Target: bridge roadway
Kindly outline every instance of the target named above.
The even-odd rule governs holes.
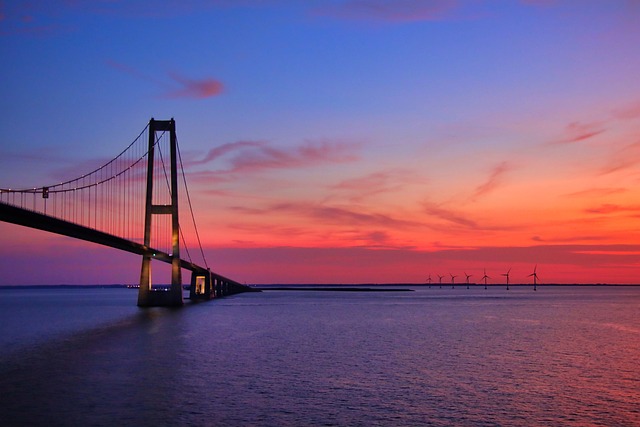
[[[132,241],[43,214],[0,202],[0,221],[37,229],[87,241],[139,255],[147,255],[156,260],[171,264],[173,258],[170,254],[147,247],[139,243]],[[191,292],[191,299],[207,299],[237,293],[257,290],[215,273],[211,272],[207,269],[191,262],[181,259],[180,264],[181,268],[192,271]],[[195,289],[198,275],[208,277],[206,290],[202,287]]]

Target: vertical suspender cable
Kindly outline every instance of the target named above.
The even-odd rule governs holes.
[[[182,160],[181,157],[178,141],[176,140],[177,151],[183,178],[185,188],[185,192],[187,197],[189,207],[198,243],[203,260],[207,269],[209,268],[204,253],[194,215],[192,205],[188,188]]]

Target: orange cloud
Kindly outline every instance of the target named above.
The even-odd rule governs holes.
[[[614,204],[604,204],[598,207],[589,208],[584,211],[588,213],[603,214],[610,214],[622,212],[640,212],[640,205],[635,205],[625,206]]]
[[[571,193],[566,195],[568,197],[597,197],[606,196],[614,194],[619,194],[630,191],[629,189],[620,187],[614,188],[593,188],[576,192]]]

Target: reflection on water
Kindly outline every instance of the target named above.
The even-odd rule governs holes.
[[[3,325],[11,325],[29,336],[26,345],[13,335],[11,349],[0,352],[0,389],[4,390],[0,418],[11,425],[151,425],[487,425],[640,425],[637,403],[640,389],[640,348],[637,325],[640,308],[640,288],[561,288],[490,290],[478,289],[419,289],[409,293],[264,292],[260,294],[245,294],[180,309],[137,309],[132,291],[118,290],[96,302],[95,290],[78,291],[59,306],[55,295],[48,294],[46,301],[15,298],[0,290]],[[67,319],[52,326],[46,319]]]

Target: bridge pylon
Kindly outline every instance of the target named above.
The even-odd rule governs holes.
[[[158,215],[171,215],[171,241],[172,245],[171,262],[171,287],[169,291],[152,290],[151,271],[151,262],[154,256],[153,251],[149,250],[143,254],[137,305],[141,307],[158,306],[183,306],[183,296],[180,253],[179,236],[178,205],[177,141],[174,119],[161,121],[152,118],[149,123],[149,135],[147,160],[148,164],[147,171],[144,234],[144,247],[150,249],[153,216]],[[161,205],[153,203],[154,166],[155,162],[156,135],[157,131],[169,132],[170,136],[170,193],[171,203]]]

